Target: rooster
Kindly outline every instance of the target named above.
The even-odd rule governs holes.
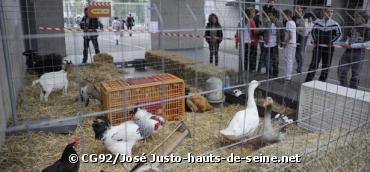
[[[60,159],[53,164],[49,166],[42,170],[42,172],[77,172],[79,169],[80,161],[79,163],[78,157],[76,157],[77,159],[76,163],[71,163],[69,158],[73,154],[77,156],[77,152],[76,152],[75,148],[78,148],[79,144],[80,143],[78,138],[74,137],[71,137],[69,141],[67,146],[65,148]]]
[[[106,121],[99,119],[95,120],[92,125],[95,135],[95,139],[102,140],[104,144],[109,151],[114,154],[118,153],[123,154],[130,156],[132,155],[132,148],[137,141],[145,138],[156,132],[163,127],[164,123],[164,118],[157,116],[153,117],[149,117],[144,111],[138,111],[139,114],[134,116],[143,116],[135,120],[127,121],[119,125],[115,126],[110,126]]]
[[[135,114],[135,116],[134,116],[137,121],[137,122],[142,123],[145,128],[145,131],[149,131],[145,133],[144,132],[144,137],[147,137],[151,135],[152,134],[158,133],[163,127],[165,123],[165,121],[163,117],[156,115],[153,114],[144,109],[138,108],[134,110]],[[157,112],[161,113],[161,109],[159,110],[157,110]]]

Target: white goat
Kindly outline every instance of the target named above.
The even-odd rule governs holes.
[[[44,101],[43,100],[46,102],[48,101],[48,97],[53,90],[59,90],[63,89],[63,95],[67,95],[68,81],[67,76],[67,72],[63,71],[65,70],[61,70],[57,72],[51,72],[43,74],[39,79],[35,80],[32,82],[32,86],[35,86],[36,84],[40,84],[41,88],[40,99],[40,101]]]

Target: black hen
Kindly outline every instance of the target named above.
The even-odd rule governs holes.
[[[75,154],[77,157],[77,153],[74,147],[77,143],[75,142],[68,144],[64,150],[64,151],[61,158],[52,165],[50,166],[41,171],[44,172],[76,172],[80,169],[79,168],[80,163],[78,159],[76,163],[72,163],[69,161],[69,157],[73,154]]]

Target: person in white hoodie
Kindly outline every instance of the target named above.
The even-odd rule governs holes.
[[[120,19],[119,21],[118,17],[115,17],[112,23],[112,28],[114,31],[114,38],[116,42],[116,45],[120,44],[119,43],[120,34],[121,24]]]
[[[265,63],[264,66],[266,66],[267,73],[270,78],[274,77],[278,77],[279,67],[278,69],[279,63],[279,46],[281,42],[281,35],[283,35],[282,30],[277,28],[282,28],[282,23],[278,21],[279,19],[279,13],[277,10],[273,9],[267,12],[267,14],[270,18],[270,22],[265,22],[263,27],[269,28],[270,29],[264,31],[263,33],[264,43],[262,50],[261,49],[263,56],[264,62],[258,63],[260,64]],[[261,66],[263,65],[259,65],[259,67]]]
[[[285,68],[284,66],[285,72],[285,80],[290,82],[292,73],[295,56],[296,48],[296,25],[294,21],[292,19],[292,11],[290,10],[285,10],[283,11],[284,15],[284,19],[286,22],[285,33],[285,37],[283,43],[284,51],[283,49],[284,54]]]

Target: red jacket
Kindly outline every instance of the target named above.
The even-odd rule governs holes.
[[[257,28],[256,25],[255,21],[251,18],[250,17],[247,27],[250,29],[248,30],[250,34],[251,42],[252,44],[257,45],[259,41],[258,33],[257,33],[258,31],[253,29]],[[237,48],[239,44],[240,46],[240,31],[237,31],[235,35],[236,46]],[[238,27],[240,27],[240,23],[239,22]]]

